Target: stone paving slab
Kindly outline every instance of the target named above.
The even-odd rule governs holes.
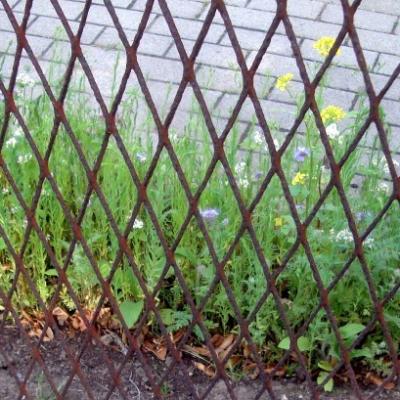
[[[363,0],[355,16],[355,23],[372,81],[378,91],[383,87],[400,61],[400,0]],[[241,76],[231,42],[221,17],[217,13],[196,61],[196,77],[209,102],[210,110],[224,121],[228,117],[242,86]],[[138,51],[138,59],[151,92],[156,94],[155,104],[162,104],[162,94],[167,92],[168,87],[176,88],[182,78],[183,71],[180,56],[161,11],[156,1]],[[112,78],[115,70],[117,83],[125,67],[125,57],[119,37],[112,20],[102,0],[94,0],[82,38],[83,52],[103,95],[107,98],[111,96]],[[291,90],[296,93],[301,93],[303,86],[286,32],[281,23],[259,67],[255,80],[256,89],[263,103],[272,116],[275,109],[279,111],[276,116],[284,130],[290,126],[284,115],[292,112],[294,105],[293,99],[289,95],[274,88],[276,77],[289,71],[295,75]],[[340,0],[288,0],[288,11],[303,57],[310,71],[323,61],[313,48],[314,41],[324,35],[335,36],[339,32],[344,17]],[[250,65],[262,43],[276,10],[276,1],[258,0],[226,0],[227,9],[247,64]],[[49,69],[55,50],[58,50],[59,61],[66,63],[70,55],[70,46],[56,13],[49,0],[34,0],[31,17],[28,27],[27,38],[45,71]],[[365,89],[364,79],[359,69],[350,40],[346,37],[340,56],[336,56],[329,70],[329,83],[325,93],[326,101],[339,105],[350,111],[356,102],[360,92]],[[210,6],[210,0],[166,0],[187,53],[191,53]],[[118,19],[129,41],[134,39],[146,5],[146,0],[112,0]],[[0,3],[0,51],[6,59],[0,74],[6,79],[10,75],[15,47],[15,34]],[[400,81],[398,77],[392,88],[387,94],[384,103],[389,124],[396,133],[400,130]],[[85,1],[81,0],[58,0],[73,30],[77,31]],[[240,114],[240,121],[249,127],[254,117],[253,107],[244,107]],[[8,0],[20,23],[25,5],[25,0]],[[190,107],[190,101],[184,101],[179,110],[180,114]],[[7,49],[9,42],[14,39],[14,45]],[[30,62],[25,58],[23,64],[28,67]],[[113,68],[118,59],[119,65]]]

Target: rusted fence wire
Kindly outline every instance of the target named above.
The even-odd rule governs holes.
[[[81,368],[80,358],[92,341],[102,344],[94,325],[105,302],[111,305],[113,313],[120,319],[130,349],[117,369],[104,350],[102,357],[109,371],[111,386],[104,398],[109,399],[116,388],[123,399],[129,398],[119,375],[134,354],[139,359],[156,398],[164,398],[162,386],[178,370],[194,399],[207,399],[217,381],[225,381],[229,399],[238,399],[224,367],[244,338],[260,371],[262,385],[256,399],[268,393],[270,399],[277,399],[271,379],[294,352],[307,383],[311,399],[319,399],[324,385],[341,367],[345,369],[356,399],[366,399],[358,384],[350,359],[350,353],[369,333],[376,323],[381,326],[393,365],[392,372],[369,398],[373,399],[387,382],[396,381],[400,376],[400,367],[396,347],[382,309],[398,293],[400,282],[382,298],[378,297],[363,250],[363,242],[393,203],[400,201],[400,185],[379,111],[380,103],[400,73],[400,63],[379,93],[374,89],[354,22],[354,16],[362,0],[356,0],[350,5],[348,0],[341,0],[344,22],[332,48],[313,79],[309,77],[287,9],[287,0],[277,0],[276,14],[251,65],[247,65],[224,0],[212,0],[191,54],[187,53],[166,0],[148,0],[133,42],[129,42],[120,23],[112,2],[104,0],[105,8],[111,17],[126,54],[127,64],[111,107],[107,106],[79,43],[93,2],[86,0],[76,35],[72,30],[58,0],[49,0],[71,43],[71,56],[67,63],[60,95],[56,96],[33,52],[26,34],[33,0],[26,0],[22,23],[18,22],[7,0],[0,1],[16,34],[17,44],[9,85],[0,78],[0,90],[5,100],[5,112],[1,128],[0,150],[12,115],[19,122],[40,169],[40,176],[31,205],[24,199],[6,161],[0,153],[0,167],[26,215],[27,223],[22,248],[17,252],[0,224],[0,234],[16,265],[12,286],[8,293],[0,286],[0,299],[4,306],[1,328],[2,335],[10,315],[31,350],[32,360],[24,377],[11,365],[10,370],[19,388],[15,398],[35,399],[26,388],[36,362],[43,371],[57,399],[64,399],[73,379],[78,377],[89,399],[95,400],[90,383]],[[348,34],[367,90],[370,113],[352,143],[339,161],[335,160],[315,97],[315,92],[337,51]],[[283,144],[277,149],[254,86],[254,77],[280,23],[284,25],[304,86],[305,100]],[[361,236],[357,229],[340,176],[340,171],[371,125],[375,125],[393,183],[393,190],[384,207]],[[216,14],[221,16],[243,78],[243,88],[223,132],[218,136],[206,101],[196,77],[195,63]],[[314,115],[331,172],[330,181],[306,219],[301,221],[281,164],[281,159],[309,109]],[[177,49],[183,66],[182,78],[166,118],[162,120],[148,87],[137,57],[137,52],[154,6],[157,1]],[[253,201],[246,207],[224,150],[224,144],[246,99],[251,100],[273,163]],[[324,286],[307,237],[307,229],[333,189],[337,189],[354,241],[354,249],[350,258],[328,287]],[[188,85],[192,88],[205,120],[214,150],[213,156],[203,181],[196,192],[192,192],[170,140],[169,129]],[[117,128],[116,116],[131,73],[136,76],[157,128],[158,141],[153,159],[144,180],[140,179]],[[253,228],[252,214],[274,176],[279,179],[297,229],[297,238],[278,269],[272,271]],[[236,236],[223,259],[219,260],[214,245],[199,211],[198,202],[218,162],[222,164],[240,210],[242,221]],[[359,260],[374,307],[373,318],[350,347],[346,346],[329,302],[329,293],[343,277],[354,260]],[[100,150],[92,169],[64,111],[64,104],[76,64],[81,66],[101,111],[106,127]],[[42,356],[41,347],[48,327],[52,328],[59,339],[64,335],[57,327],[53,314],[63,287],[67,290],[86,327],[86,336],[77,355],[64,340],[60,340],[71,366],[71,373],[62,389],[57,386]],[[27,54],[54,108],[54,123],[48,147],[42,156],[14,99],[15,86],[23,51]],[[169,246],[147,193],[147,187],[156,169],[162,150],[167,152],[186,195],[189,210],[173,244]],[[300,329],[294,330],[291,326],[276,285],[276,280],[299,248],[303,248],[318,289],[320,302]],[[242,315],[224,270],[244,233],[249,235],[264,273],[267,289],[255,308],[246,318]],[[110,138],[115,140],[139,194],[126,228],[121,232],[97,178]],[[217,273],[202,301],[197,307],[175,258],[175,251],[194,216],[205,239]],[[54,144],[62,126],[72,142],[86,175],[88,186],[80,210],[74,214],[67,204],[48,165]],[[339,346],[341,360],[319,385],[315,383],[297,342],[321,309],[325,312]],[[147,210],[165,254],[166,261],[158,283],[152,292],[147,287],[127,240],[141,206]],[[271,371],[266,372],[248,327],[264,303],[271,296],[291,342],[291,347]],[[103,277],[96,259],[80,227],[93,192],[97,195],[113,232],[119,243],[119,249],[107,280]],[[207,299],[219,283],[223,285],[240,329],[232,347],[221,360],[213,346],[210,333],[201,316]],[[73,235],[64,263],[59,261],[35,216],[43,186],[48,181],[72,230]],[[155,299],[167,273],[172,267],[193,317],[181,341],[177,345],[172,341],[158,309]],[[112,293],[110,283],[124,256],[128,261],[145,297],[145,310],[134,331],[128,329]],[[103,295],[94,313],[88,318],[71,286],[66,273],[77,245],[81,245],[101,285]],[[24,255],[32,231],[37,234],[58,274],[57,288],[49,304],[44,303],[24,263]],[[200,328],[217,371],[204,393],[198,393],[182,357],[182,350],[197,323]],[[35,342],[26,334],[18,313],[13,307],[11,300],[20,276],[24,277],[45,316],[45,323],[40,338]],[[155,316],[172,360],[166,373],[157,380],[146,354],[142,352],[137,340],[151,313]],[[1,355],[7,360],[7,351],[0,346]]]

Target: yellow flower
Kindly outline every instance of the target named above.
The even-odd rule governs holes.
[[[299,185],[297,184],[304,185],[305,183],[305,181],[308,175],[300,172],[297,172],[293,179],[292,180],[292,185]]]
[[[291,73],[289,73],[279,76],[276,83],[276,88],[280,90],[281,91],[285,91],[287,86],[289,83],[293,78],[293,74]]]
[[[329,53],[335,42],[335,38],[327,36],[323,36],[313,44],[313,48],[322,56],[326,57]],[[335,54],[340,56],[341,52],[340,47]]]
[[[278,228],[282,226],[283,226],[283,219],[281,217],[277,217],[276,219],[275,217],[274,223],[276,228]]]
[[[333,123],[342,120],[346,115],[345,111],[341,108],[333,105],[329,105],[321,111],[321,117],[324,124],[329,123]]]

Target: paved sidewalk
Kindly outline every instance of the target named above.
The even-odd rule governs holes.
[[[209,106],[213,111],[218,128],[222,129],[231,110],[236,103],[242,84],[235,56],[221,16],[217,14],[196,63],[196,73]],[[400,61],[400,0],[363,0],[355,17],[355,22],[376,91],[383,87]],[[156,3],[139,48],[139,62],[155,101],[159,105],[164,103],[167,90],[170,94],[169,105],[181,79],[183,71],[177,50],[160,9]],[[288,129],[294,120],[295,105],[287,92],[281,92],[274,87],[276,76],[290,72],[294,74],[294,81],[291,86],[294,93],[302,92],[302,85],[289,42],[280,25],[259,68],[255,83],[267,117],[277,122],[283,130]],[[114,66],[119,57],[119,65],[116,69],[118,83],[124,68],[124,55],[119,37],[111,18],[101,0],[95,0],[92,5],[82,38],[83,50],[103,95],[110,96]],[[314,41],[324,35],[336,36],[341,27],[343,16],[340,0],[288,0],[289,14],[304,57],[310,66],[322,60],[312,46]],[[274,16],[275,0],[226,0],[227,8],[248,65],[252,62]],[[57,47],[61,60],[67,60],[70,54],[70,47],[60,34],[63,29],[49,0],[34,0],[28,31],[28,40],[46,71]],[[340,56],[335,57],[335,64],[330,68],[328,88],[325,95],[326,103],[340,106],[349,111],[355,106],[359,93],[366,89],[352,48],[347,37]],[[168,0],[168,4],[186,49],[190,53],[207,14],[210,0]],[[129,40],[133,39],[145,8],[146,0],[113,0],[119,20]],[[400,136],[400,79],[398,78],[382,103],[396,139]],[[73,29],[77,29],[85,2],[81,0],[58,0]],[[0,2],[0,52],[6,51],[9,41],[15,41],[13,30]],[[247,99],[239,116],[243,130],[248,129],[255,116],[251,103]],[[189,88],[178,110],[177,119],[184,119],[192,102]],[[15,44],[7,50],[6,61],[0,73],[4,76],[10,76]],[[8,0],[20,21],[25,4],[23,0]]]

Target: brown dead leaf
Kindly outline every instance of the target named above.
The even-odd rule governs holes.
[[[185,333],[185,331],[186,330],[182,329],[172,334],[171,333],[171,338],[173,343],[176,344],[181,340]]]
[[[211,342],[214,348],[218,348],[222,343],[224,340],[224,336],[220,335],[221,334],[216,334],[211,338]]]
[[[383,386],[387,390],[393,390],[395,387],[395,383],[393,382],[388,382],[384,383],[384,379],[383,379],[377,375],[372,372],[368,372],[366,375],[366,379],[371,383],[377,386]]]
[[[193,361],[193,365],[202,372],[209,377],[214,377],[215,373],[214,369],[210,366],[207,366],[199,362],[197,362]]]
[[[276,377],[284,377],[286,373],[286,372],[285,368],[278,368],[278,369],[274,371],[275,367],[276,366],[268,366],[264,368],[264,371],[268,374],[269,374],[273,373],[273,376]]]
[[[46,330],[46,333],[43,339],[44,342],[48,342],[53,340],[54,339],[54,335],[53,331],[49,326]]]
[[[235,335],[231,334],[225,336],[219,346],[215,348],[217,354],[218,354],[224,351],[229,347],[231,346],[235,339]]]
[[[206,347],[202,346],[196,346],[184,345],[183,348],[184,351],[192,355],[197,356],[202,356],[210,358],[211,357],[210,352]]]
[[[246,362],[243,366],[243,371],[249,378],[253,380],[257,378],[260,372],[259,368],[257,367],[256,363],[252,362]]]
[[[148,340],[144,340],[143,347],[145,351],[153,353],[159,360],[164,361],[165,361],[167,353],[167,349],[165,345],[161,344],[157,344],[152,341]]]
[[[86,327],[81,316],[80,315],[76,313],[76,314],[72,316],[71,321],[72,327],[76,330],[83,332],[86,331]]]
[[[66,321],[69,319],[69,314],[59,307],[56,307],[53,311],[52,313],[55,318],[60,326],[64,326]]]

